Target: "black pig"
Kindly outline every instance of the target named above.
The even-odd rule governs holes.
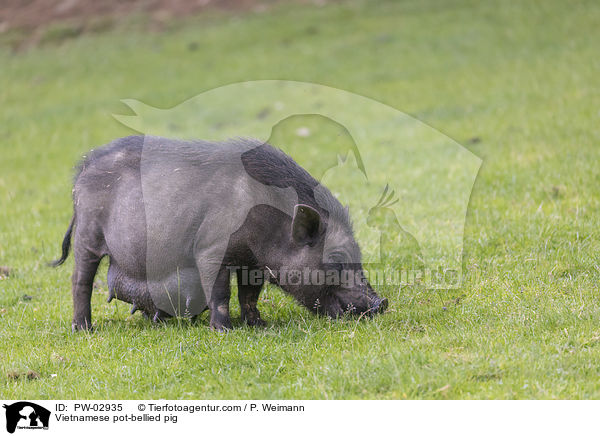
[[[62,245],[62,257],[52,264],[61,265],[68,256],[72,237],[75,266],[72,281],[74,312],[72,326],[74,330],[91,328],[91,297],[94,277],[101,259],[108,255],[110,262],[108,273],[109,301],[115,298],[133,304],[132,313],[139,309],[156,322],[170,316],[194,316],[209,307],[211,327],[219,331],[231,328],[229,309],[231,271],[237,275],[242,320],[251,325],[264,325],[256,304],[263,284],[268,281],[278,285],[311,311],[335,318],[345,313],[372,314],[386,310],[388,300],[379,298],[364,277],[360,251],[353,235],[348,212],[333,195],[287,155],[267,144],[252,140],[240,140],[217,143],[198,141],[181,141],[155,137],[133,136],[119,139],[90,153],[79,165],[73,188],[74,213]]]

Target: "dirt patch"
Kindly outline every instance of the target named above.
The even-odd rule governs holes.
[[[25,371],[27,372],[22,371],[10,370],[6,375],[9,380],[13,380],[14,381],[20,379],[34,380],[40,378],[40,374],[35,371],[31,370]]]
[[[132,14],[141,14],[148,17],[152,28],[160,30],[162,25],[172,20],[200,13],[211,8],[215,9],[237,11],[267,10],[269,6],[282,0],[101,0],[1,0],[0,5],[0,34],[14,34],[14,42],[21,47],[37,44],[45,39],[49,33],[58,40],[77,36],[83,32],[104,30]],[[299,0],[303,3],[322,4],[326,0]]]
[[[7,30],[16,28],[33,30],[57,21],[77,21],[84,25],[88,21],[104,17],[118,18],[134,13],[146,13],[158,20],[185,16],[199,12],[208,7],[215,7],[223,9],[229,9],[246,10],[268,2],[259,0],[107,0],[3,0],[0,4],[0,30]]]

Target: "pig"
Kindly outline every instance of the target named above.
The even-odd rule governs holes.
[[[91,299],[94,279],[101,259],[108,256],[108,302],[114,298],[132,304],[131,313],[139,310],[156,323],[173,316],[193,316],[210,309],[210,328],[219,331],[232,329],[229,308],[231,275],[236,275],[242,321],[251,326],[265,326],[257,306],[259,295],[266,281],[277,285],[313,313],[336,318],[349,314],[369,316],[386,311],[388,300],[378,296],[365,277],[359,247],[354,237],[348,210],[322,185],[285,153],[269,144],[248,138],[216,142],[195,140],[187,141],[148,136],[132,136],[118,139],[89,153],[77,167],[73,191],[74,212],[62,243],[62,257],[51,264],[58,266],[65,262],[72,247],[75,263],[72,279],[73,331],[92,328]]]

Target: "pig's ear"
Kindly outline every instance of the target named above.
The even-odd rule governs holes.
[[[320,214],[313,208],[307,205],[299,204],[294,207],[294,215],[292,223],[292,237],[295,242],[306,245],[310,245],[314,243],[321,233],[323,226]]]

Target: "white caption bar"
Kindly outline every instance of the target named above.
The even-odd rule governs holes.
[[[132,435],[138,432],[147,436],[176,432],[180,434],[194,434],[217,431],[221,434],[244,434],[259,433],[263,435],[300,434],[328,433],[343,434],[399,434],[403,435],[422,434],[498,435],[515,434],[572,434],[589,429],[595,429],[597,403],[586,401],[307,401],[265,401],[259,400],[225,401],[178,401],[156,400],[97,401],[0,400],[3,405],[0,434],[32,435],[107,435]]]

